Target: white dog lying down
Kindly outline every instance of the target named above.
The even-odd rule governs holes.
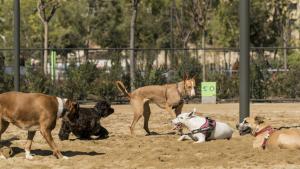
[[[183,135],[178,139],[178,141],[182,141],[186,139],[191,139],[195,141],[197,142],[195,143],[201,143],[209,140],[222,139],[228,139],[232,138],[233,130],[229,125],[225,124],[227,123],[217,122],[209,118],[200,117],[194,114],[196,112],[192,111],[194,112],[186,113],[182,113],[172,120],[172,122],[175,126],[180,127],[183,125],[187,127],[191,133]]]

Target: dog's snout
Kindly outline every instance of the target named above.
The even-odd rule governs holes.
[[[113,113],[114,111],[114,109],[112,108],[110,108],[110,112]]]
[[[236,124],[236,129],[239,129],[239,124]]]

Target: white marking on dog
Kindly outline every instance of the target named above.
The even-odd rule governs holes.
[[[70,158],[66,156],[63,156],[63,160],[64,159],[68,160]]]
[[[194,112],[186,113],[182,113],[172,120],[172,123],[176,126],[180,124],[182,124],[185,126],[191,131],[198,129],[204,124],[205,124],[206,120],[204,117],[200,117],[194,114],[196,112],[192,111]],[[229,125],[228,124],[217,121],[216,122],[216,126],[209,139],[228,139],[232,137],[233,131]],[[197,138],[197,141],[194,143],[201,143],[205,142],[206,139],[204,134],[200,133],[195,133],[194,135],[193,133],[193,138]],[[193,139],[188,135],[182,135],[178,140],[178,141],[182,141],[188,139]]]
[[[5,156],[1,154],[0,157],[0,159],[6,159],[6,157]]]
[[[63,110],[63,105],[65,101],[65,98],[64,100],[58,97],[57,96],[58,106],[57,118],[60,118],[62,114]]]
[[[194,90],[195,85],[193,81],[190,83],[192,83],[191,96],[195,96],[195,88]]]
[[[25,150],[25,158],[29,160],[33,159],[33,157],[29,150]]]

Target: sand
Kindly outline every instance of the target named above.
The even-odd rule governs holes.
[[[58,168],[65,169],[74,168],[78,169],[93,168],[109,168],[116,169],[120,168],[124,169],[128,168],[132,169],[137,168],[157,169],[180,168],[192,169],[197,168],[279,168],[300,168],[300,150],[257,150],[252,148],[253,136],[239,136],[235,129],[232,140],[220,140],[212,141],[201,144],[195,144],[191,141],[185,141],[181,142],[177,141],[179,136],[170,134],[171,130],[170,115],[154,105],[151,105],[152,112],[149,124],[150,130],[159,133],[159,135],[151,136],[146,136],[143,127],[143,119],[140,120],[136,126],[136,137],[130,136],[129,129],[133,114],[129,105],[112,105],[115,109],[115,113],[105,119],[101,119],[101,123],[110,131],[110,138],[103,140],[79,140],[72,136],[69,140],[63,141],[59,141],[58,136],[58,132],[61,122],[59,120],[53,133],[53,136],[62,153],[70,158],[69,160],[59,159],[55,158],[46,142],[39,133],[36,134],[32,148],[35,155],[33,160],[26,160],[23,148],[25,144],[27,132],[19,129],[12,125],[8,129],[2,136],[2,143],[11,146],[14,152],[14,156],[6,160],[0,160],[0,168],[5,169],[20,168],[37,169]],[[274,127],[285,125],[291,125],[300,124],[300,104],[286,103],[281,104],[251,104],[251,111],[265,116]],[[186,104],[182,111],[189,111],[195,108],[204,116],[209,116],[217,120],[227,122],[233,129],[238,120],[238,104],[218,104],[214,105],[204,104]]]

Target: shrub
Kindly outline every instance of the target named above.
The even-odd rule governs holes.
[[[93,88],[93,82],[99,75],[99,71],[94,63],[87,62],[87,63],[76,66],[75,63],[71,63],[66,71],[65,75],[65,79],[62,86],[63,95],[68,98],[79,99],[85,99]]]

